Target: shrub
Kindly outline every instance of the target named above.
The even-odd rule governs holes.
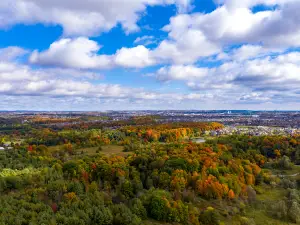
[[[141,220],[137,215],[133,214],[129,208],[123,204],[112,205],[113,220],[113,224],[118,225],[137,225],[141,224]]]
[[[68,192],[73,192],[77,194],[78,195],[83,194],[84,192],[84,187],[82,183],[78,182],[71,182],[69,183],[67,188]]]
[[[294,189],[298,186],[297,185],[295,181],[292,181],[286,178],[285,178],[281,180],[280,184],[282,187],[287,189],[288,188]]]
[[[277,218],[278,219],[285,219],[287,217],[287,213],[288,211],[287,206],[285,202],[285,201],[282,200],[272,205],[271,206],[270,210],[273,217]]]
[[[256,224],[254,220],[252,219],[247,218],[245,217],[241,217],[240,220],[241,225],[255,225]]]
[[[281,169],[289,170],[292,169],[292,165],[293,166],[289,157],[288,156],[284,156],[279,160],[278,165]]]
[[[91,212],[90,215],[91,225],[108,225],[112,224],[113,220],[113,216],[112,213],[109,208],[103,207],[105,206],[101,206],[99,207],[93,207]]]
[[[288,212],[288,216],[291,221],[298,224],[300,221],[300,209],[299,204],[295,201],[293,201],[291,206]]]
[[[218,220],[219,215],[218,214],[214,209],[215,208],[209,207],[206,210],[200,214],[199,218],[199,222],[204,225],[218,225],[219,223],[219,218]]]
[[[132,212],[133,213],[138,216],[138,217],[142,219],[146,219],[147,217],[147,212],[140,199],[134,198],[136,199],[133,199],[130,203],[130,208]]]

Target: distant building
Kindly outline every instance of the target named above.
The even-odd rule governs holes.
[[[211,131],[210,134],[212,136],[217,136],[217,132],[215,131]]]

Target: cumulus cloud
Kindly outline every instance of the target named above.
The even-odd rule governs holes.
[[[73,0],[1,0],[0,5],[0,28],[10,26],[21,23],[30,24],[42,23],[45,24],[57,24],[62,26],[64,30],[64,34],[68,36],[72,35],[73,36],[84,35],[89,36],[98,34],[104,31],[108,31],[118,24],[122,25],[126,32],[131,32],[139,29],[136,23],[139,19],[140,13],[145,11],[148,6],[175,4],[180,12],[185,12],[190,8],[191,0],[115,0],[91,0],[89,1]]]
[[[105,84],[94,84],[88,81],[83,81],[85,80],[71,78],[73,74],[69,74],[69,77],[61,77],[59,73],[63,74],[66,73],[70,73],[73,71],[66,71],[59,69],[33,69],[25,65],[15,64],[7,62],[0,64],[0,80],[1,86],[0,93],[8,95],[34,95],[57,96],[73,96],[96,97],[129,97],[133,93],[131,89],[123,87],[119,85]]]
[[[154,36],[144,35],[146,36],[139,37],[135,39],[134,44],[141,44],[145,46],[146,46],[156,43],[155,37]]]
[[[0,61],[8,61],[13,60],[19,57],[23,56],[28,53],[28,51],[22,48],[15,46],[11,46],[9,47],[0,49]]]
[[[295,1],[296,0],[214,0],[215,3],[219,4],[223,4],[230,8],[245,7],[250,8],[254,6],[259,5],[274,6],[279,4],[279,5]]]
[[[108,55],[100,52],[102,46],[97,42],[87,37],[107,31],[120,24],[127,33],[138,30],[137,22],[148,6],[176,4],[179,13],[187,13],[191,8],[191,0],[93,0],[86,2],[75,0],[52,1],[42,0],[1,0],[0,5],[0,28],[22,23],[29,24],[57,24],[63,26],[64,36],[50,45],[48,49],[42,51],[36,50],[30,54],[29,61],[34,66],[21,64],[19,59],[30,52],[16,46],[0,50],[0,93],[4,96],[35,96],[71,98],[78,102],[82,99],[110,99],[121,102],[130,101],[140,104],[161,102],[166,105],[183,101],[205,102],[205,99],[216,104],[222,102],[229,103],[238,102],[254,104],[265,102],[297,102],[300,98],[300,53],[295,50],[300,44],[300,1],[293,0],[215,0],[218,6],[214,11],[207,13],[178,14],[170,19],[170,23],[162,28],[167,37],[152,48],[145,47],[158,40],[156,36],[142,34],[132,43],[133,47],[120,47],[115,53]],[[142,68],[159,65],[163,66],[154,73],[150,70],[145,72],[152,75],[164,85],[172,84],[172,80],[185,84],[191,93],[165,93],[127,87],[121,85],[96,83],[91,79],[100,79],[102,75],[98,73],[99,70],[116,68]],[[253,7],[262,4],[267,6],[261,11],[254,11]]]
[[[233,56],[231,61],[226,62],[219,66],[210,68],[205,67],[187,66],[183,65],[179,66],[163,67],[156,72],[157,79],[161,81],[170,80],[179,80],[185,82],[190,89],[205,92],[209,91],[211,93],[223,93],[222,95],[228,99],[233,97],[239,100],[245,100],[256,97],[256,100],[268,100],[274,98],[274,102],[278,98],[284,99],[284,96],[292,95],[297,98],[289,98],[289,100],[297,101],[300,97],[300,52],[290,52],[288,53],[283,53],[273,57],[267,56],[260,58],[250,59],[243,61],[235,61]]]
[[[155,64],[155,59],[151,56],[151,52],[145,47],[141,45],[138,46],[133,48],[123,48],[117,51],[116,55],[115,56],[115,61],[116,65],[122,66],[125,67],[130,67],[141,68],[153,65]]]
[[[104,99],[114,99],[117,101],[121,99],[130,99],[134,101],[140,100],[163,101],[168,101],[172,100],[181,101],[185,99],[194,99],[203,100],[202,95],[194,95],[174,93],[164,93],[149,91],[142,88],[135,88],[123,86],[119,84],[95,83],[92,81],[97,74],[94,72],[77,70],[75,69],[49,68],[33,68],[27,65],[8,61],[0,61],[0,96],[18,96],[22,97],[29,96],[42,96],[46,98],[56,98],[61,97],[65,98]]]
[[[37,52],[31,55],[31,62],[43,65],[57,65],[61,66],[87,69],[100,68],[110,68],[114,66],[131,67],[140,68],[150,66],[158,63],[185,65],[192,64],[212,56],[218,55],[218,59],[225,60],[227,56],[223,53],[224,49],[229,49],[233,46],[244,45],[230,54],[236,61],[242,61],[252,58],[264,56],[273,52],[283,51],[286,49],[300,46],[300,19],[298,11],[300,10],[300,2],[295,0],[285,1],[257,1],[224,1],[223,4],[210,13],[205,14],[201,13],[181,14],[172,17],[169,24],[163,27],[163,31],[168,32],[168,37],[159,43],[157,47],[153,49],[149,49],[144,46],[128,47],[119,49],[114,55],[105,55],[97,54],[100,48],[99,44],[94,41],[84,38],[62,39],[53,43],[48,50],[40,53]],[[279,4],[275,9],[267,9],[263,11],[253,12],[250,7],[259,4]],[[143,36],[135,39],[134,44],[146,44],[154,40],[154,36]],[[232,4],[236,5],[233,10],[228,6]],[[157,1],[152,0],[152,4],[158,4]],[[171,4],[167,0],[163,4]]]
[[[43,65],[57,66],[75,68],[85,69],[108,68],[112,66],[112,61],[109,56],[103,55],[98,55],[97,52],[101,49],[97,42],[88,39],[83,37],[80,37],[75,39],[62,39],[55,42],[51,44],[48,50],[42,52],[34,51],[31,55],[29,61],[32,63]]]
[[[169,40],[165,40],[161,42],[157,48],[152,52],[156,57],[163,60],[167,62],[178,64],[187,64],[195,62],[202,57],[206,57],[217,53],[222,49],[218,45],[213,43],[206,38],[200,30],[191,29],[187,28],[188,29],[180,31],[180,34],[173,34],[172,32],[169,34],[170,38]]]
[[[35,51],[30,55],[29,61],[34,64],[44,65],[48,66],[72,68],[81,69],[106,69],[118,66],[122,67],[135,68],[140,68],[150,66],[154,64],[155,60],[152,56],[150,51],[145,47],[141,45],[131,48],[122,48],[117,51],[115,55],[104,55],[98,54],[100,47],[98,43],[87,38],[83,37],[71,39],[61,39],[55,42],[50,45],[49,49],[41,52]]]
[[[300,18],[298,12],[300,8],[300,2],[295,0],[285,1],[232,1],[226,1],[225,4],[219,7],[211,13],[204,14],[200,13],[186,14],[178,15],[170,19],[170,24],[164,27],[165,31],[169,32],[169,38],[173,40],[173,49],[182,45],[182,41],[186,39],[187,34],[192,36],[189,39],[188,46],[195,44],[193,52],[202,50],[203,54],[197,54],[193,61],[201,56],[210,55],[218,51],[218,47],[227,47],[231,45],[236,45],[248,43],[248,45],[260,45],[266,48],[281,48],[298,47],[300,44]],[[277,8],[257,12],[253,12],[250,7],[260,3],[272,3],[272,5],[279,4]],[[232,10],[228,5],[236,3]],[[190,31],[194,35],[189,34]],[[202,39],[202,43],[198,42]]]
[[[285,50],[286,49],[276,48],[278,49],[272,48],[267,48],[260,45],[251,45],[247,44],[237,48],[233,48],[226,52],[222,52],[217,55],[215,59],[215,60],[224,61],[232,60],[240,62],[251,59],[261,58],[266,56],[282,54]]]
[[[178,65],[174,65],[174,66],[160,68],[157,72],[157,79],[161,81],[176,80],[195,80],[193,79],[199,80],[204,77],[208,75],[210,69],[206,68],[198,68],[194,66],[189,65],[189,66]]]

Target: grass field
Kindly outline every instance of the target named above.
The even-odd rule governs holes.
[[[286,175],[290,176],[288,175],[293,175],[299,173],[300,173],[300,167],[299,165],[295,165],[291,168],[293,169],[288,170],[284,170],[274,169],[272,170],[273,174],[279,174]]]
[[[278,201],[283,199],[286,194],[286,190],[282,188],[266,188],[266,186],[265,186],[261,188],[266,190],[261,194],[257,194],[256,198],[257,200],[256,204],[250,206],[250,205],[245,208],[245,213],[243,216],[249,219],[253,219],[256,225],[284,225],[293,224],[288,222],[272,218],[268,211],[269,207],[274,203]],[[245,224],[240,222],[241,218],[241,216],[235,216],[226,220],[225,219],[225,224],[228,225],[238,225]],[[253,223],[248,223],[251,224]]]
[[[126,156],[131,153],[129,152],[123,152],[124,148],[123,146],[113,145],[104,145],[106,146],[102,146],[102,150],[99,152],[108,156],[117,154],[116,155]],[[76,151],[80,153],[82,152],[87,155],[93,155],[97,154],[97,149],[98,151],[99,147],[87,147],[89,148],[84,148],[76,149]],[[56,145],[58,146],[54,146],[48,147],[49,150],[53,152],[53,151],[57,151],[61,150],[63,146],[61,145]]]
[[[256,225],[286,225],[293,224],[288,222],[277,220],[267,215],[268,214],[264,211],[266,210],[262,210],[250,208],[246,210],[246,217],[254,219]],[[230,224],[234,224],[232,223],[228,223],[228,225]]]
[[[126,156],[130,153],[128,152],[123,152],[124,148],[123,146],[113,145],[105,145],[107,146],[102,146],[102,150],[98,153],[101,153],[109,156],[112,155],[117,155]],[[99,147],[93,147],[89,148],[84,148],[77,150],[81,152],[82,151],[88,155],[92,155],[97,154],[97,151]]]

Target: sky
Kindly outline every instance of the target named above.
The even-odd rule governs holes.
[[[300,0],[85,0],[0,0],[0,110],[70,110],[89,111],[122,110],[163,110],[167,109],[192,110],[242,109],[249,110],[300,110]]]

